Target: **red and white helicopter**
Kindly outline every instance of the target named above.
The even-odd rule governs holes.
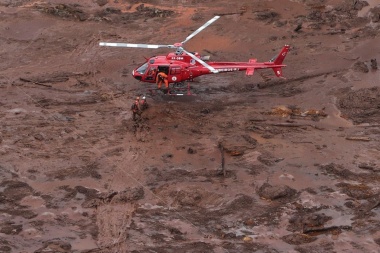
[[[203,57],[197,52],[192,53],[187,51],[183,48],[184,44],[208,26],[221,17],[219,16],[215,16],[187,37],[184,41],[170,45],[137,44],[125,43],[120,43],[100,42],[99,46],[121,47],[159,49],[160,48],[172,48],[177,50],[165,56],[154,56],[150,58],[143,64],[132,71],[133,77],[139,81],[151,83],[156,83],[157,75],[160,72],[164,72],[167,76],[168,83],[180,84],[186,81],[192,81],[193,79],[202,75],[223,73],[237,71],[246,71],[246,75],[253,75],[256,68],[257,69],[261,69],[272,68],[277,77],[282,77],[282,67],[286,67],[282,63],[289,49],[290,45],[285,45],[277,57],[267,62],[257,62],[257,59],[251,59],[247,62],[210,62],[208,56]]]

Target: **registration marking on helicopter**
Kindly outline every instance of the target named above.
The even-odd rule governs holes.
[[[226,72],[239,71],[239,68],[225,68],[223,69],[216,69],[217,71],[222,72]]]
[[[184,60],[184,57],[171,57],[172,60]]]

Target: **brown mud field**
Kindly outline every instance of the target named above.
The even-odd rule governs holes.
[[[380,69],[376,69],[375,59],[380,62],[380,6],[378,1],[326,0],[246,0],[238,1],[216,0],[82,0],[0,0],[0,252],[245,252],[300,252],[380,252]],[[284,79],[277,79],[271,70],[257,70],[253,77],[241,72],[202,76],[191,83],[193,97],[150,95],[147,91],[153,84],[140,83],[131,76],[132,71],[149,56],[168,54],[170,49],[99,48],[99,41],[162,44],[170,44],[181,41],[215,15],[222,15],[219,19],[188,42],[185,49],[209,55],[213,61],[246,61],[251,58],[267,62],[286,44],[292,46],[285,60]],[[149,106],[137,123],[132,121],[130,107],[136,95],[147,93]]]

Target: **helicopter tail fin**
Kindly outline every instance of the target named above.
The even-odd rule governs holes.
[[[274,72],[277,77],[283,77],[282,72],[282,64],[288,52],[290,47],[289,45],[285,45],[282,49],[281,51],[275,59],[270,62],[273,62],[273,65],[279,65],[281,66],[276,66],[272,68]]]
[[[285,45],[282,49],[278,56],[274,59],[273,63],[276,65],[281,65],[286,56],[288,52],[290,47],[289,45]]]

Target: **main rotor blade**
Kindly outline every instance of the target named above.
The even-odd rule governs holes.
[[[152,49],[163,48],[174,48],[174,46],[172,45],[160,45],[144,44],[140,44],[122,43],[116,43],[100,42],[99,45],[102,46],[119,47],[123,47],[140,48],[148,48]]]
[[[182,43],[183,44],[185,43],[196,35],[208,26],[215,21],[221,17],[219,16],[215,16],[215,17],[211,19],[202,26],[195,31],[186,38]]]
[[[203,65],[203,66],[207,68],[213,73],[218,73],[219,71],[214,68],[213,67],[209,65],[205,62],[197,57],[193,54],[185,50],[183,50],[183,51],[196,61]]]

